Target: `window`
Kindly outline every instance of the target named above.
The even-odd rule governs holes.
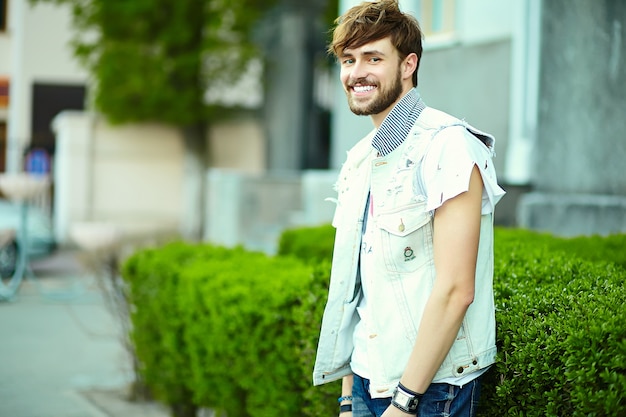
[[[8,0],[0,0],[0,32],[6,31],[7,19],[7,4]]]
[[[452,40],[455,34],[456,20],[456,0],[404,0],[401,4],[401,8],[417,17],[425,37],[425,43],[430,44],[444,42]]]
[[[34,83],[32,88],[31,127],[31,147],[44,149],[53,155],[55,148],[55,136],[51,127],[52,121],[62,110],[83,110],[85,101],[86,89],[84,85],[70,85],[56,84]]]
[[[7,125],[5,121],[0,121],[0,172],[5,172],[5,168],[6,152],[7,146],[6,141],[7,143],[6,137]]]
[[[10,86],[9,79],[5,77],[0,76],[0,109],[8,107],[9,95],[9,88]]]

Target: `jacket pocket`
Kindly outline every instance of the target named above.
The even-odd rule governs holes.
[[[432,226],[430,213],[425,210],[426,204],[421,202],[379,214],[377,218],[377,224],[380,230],[382,242],[382,251],[386,269],[391,272],[400,273],[414,272],[427,263],[432,257]]]

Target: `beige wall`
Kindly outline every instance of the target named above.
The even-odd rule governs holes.
[[[82,222],[103,222],[113,224],[125,234],[134,234],[154,230],[176,230],[179,225],[182,201],[183,161],[184,151],[181,138],[177,130],[167,126],[154,124],[111,126],[99,117],[87,113],[71,111],[62,113],[54,120],[54,127],[57,137],[57,146],[54,164],[54,201],[53,220],[57,242],[62,245],[72,243],[70,232],[73,225]]]
[[[56,240],[60,245],[72,243],[71,230],[78,223],[88,222],[107,223],[120,229],[122,234],[130,235],[179,230],[184,202],[183,193],[185,149],[180,131],[173,127],[160,124],[128,124],[114,127],[97,115],[78,111],[66,111],[58,115],[53,124],[57,143],[54,164],[54,198],[53,221]],[[261,174],[265,169],[265,149],[261,126],[252,119],[242,119],[215,125],[209,133],[209,149],[213,167],[246,174]]]
[[[221,169],[232,169],[249,174],[258,174],[266,171],[266,151],[263,131],[260,122],[252,118],[242,118],[221,123],[212,127],[209,134],[209,160],[212,168]]]

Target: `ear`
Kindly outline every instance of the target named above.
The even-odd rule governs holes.
[[[404,60],[402,64],[402,79],[412,79],[413,74],[416,70],[418,62],[418,56],[414,53],[410,53]]]

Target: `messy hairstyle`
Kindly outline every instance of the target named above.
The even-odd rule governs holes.
[[[381,0],[372,2],[367,1],[353,7],[335,20],[335,26],[332,40],[328,48],[328,52],[336,57],[340,56],[345,49],[357,48],[368,43],[390,37],[391,43],[399,52],[401,61],[412,53],[416,53],[418,60],[417,66],[413,76],[413,85],[417,86],[417,73],[422,53],[422,34],[418,22],[413,16],[401,12],[397,0]]]

